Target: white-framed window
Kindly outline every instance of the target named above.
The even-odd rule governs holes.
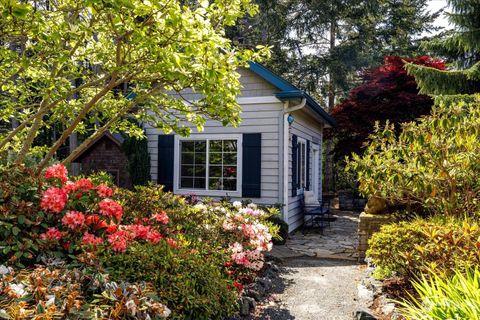
[[[307,179],[307,151],[306,140],[302,138],[298,138],[297,143],[297,183],[296,183],[298,187],[297,189],[297,193],[303,193],[303,191],[306,187]]]
[[[241,189],[241,151],[242,139],[241,135],[233,135],[196,135],[184,138],[176,136],[175,149],[177,151],[175,155],[175,184],[174,188],[176,192],[183,193],[193,192],[202,195],[237,195]]]

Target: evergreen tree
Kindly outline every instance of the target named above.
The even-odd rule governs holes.
[[[310,93],[319,100],[325,99],[325,108],[329,113],[337,102],[344,98],[350,90],[361,82],[360,71],[369,68],[382,65],[384,55],[395,55],[412,56],[424,54],[419,45],[419,37],[424,31],[434,30],[432,23],[438,14],[427,12],[427,3],[423,0],[412,0],[408,1],[398,0],[389,1],[381,0],[327,0],[323,1],[309,0],[255,0],[263,14],[253,18],[246,18],[228,34],[231,38],[248,46],[259,44],[272,46],[272,59],[266,64],[274,71]],[[333,190],[333,142],[326,140],[325,145],[326,154],[324,181],[324,190]]]
[[[453,12],[448,14],[450,22],[455,25],[455,31],[451,33],[450,37],[429,43],[430,48],[436,49],[441,55],[449,57],[455,56],[457,60],[451,61],[453,66],[458,67],[447,71],[441,71],[421,66],[410,64],[407,65],[408,72],[415,76],[416,80],[419,85],[421,93],[439,95],[470,94],[480,92],[480,2],[477,0],[449,0],[448,2]]]

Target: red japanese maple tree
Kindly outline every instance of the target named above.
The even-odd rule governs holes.
[[[388,120],[397,125],[403,122],[413,121],[421,116],[429,113],[433,104],[432,98],[425,95],[420,95],[414,77],[407,74],[404,68],[405,61],[438,69],[445,70],[445,65],[443,61],[427,56],[423,56],[415,58],[404,58],[397,56],[386,56],[382,66],[366,70],[362,73],[363,84],[351,90],[348,98],[332,110],[332,115],[337,122],[338,126],[327,134],[336,138],[335,156],[338,160],[353,152],[361,154],[363,146],[369,135],[373,130],[376,120],[383,124]]]

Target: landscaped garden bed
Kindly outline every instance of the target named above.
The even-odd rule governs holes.
[[[111,187],[102,175],[70,180],[63,165],[55,165],[48,168],[43,177],[36,178],[28,167],[8,166],[0,168],[0,260],[4,262],[0,267],[0,318],[11,319],[41,318],[100,319],[222,319],[237,312],[244,287],[254,283],[257,273],[264,269],[264,253],[270,250],[278,228],[268,220],[279,212],[275,209],[262,210],[252,204],[212,202],[190,203],[184,198],[163,192],[160,186],[137,187],[133,191]]]

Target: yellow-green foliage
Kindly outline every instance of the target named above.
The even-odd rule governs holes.
[[[468,270],[464,273],[456,271],[454,277],[444,278],[432,272],[427,276],[422,276],[421,280],[413,283],[414,287],[421,298],[399,303],[404,307],[402,311],[405,317],[409,320],[467,320],[476,320],[480,319],[480,271],[476,268],[474,271]]]
[[[400,275],[416,276],[427,272],[431,269],[439,272],[448,274],[458,270],[463,270],[470,266],[480,264],[480,229],[477,223],[450,221],[419,220],[404,222],[383,226],[379,232],[373,235],[369,242],[369,248],[366,254],[378,268],[395,272]]]
[[[475,212],[480,212],[480,144],[480,95],[468,97],[445,97],[438,99],[431,115],[423,118],[418,123],[405,123],[398,137],[395,128],[389,124],[384,128],[377,128],[368,147],[362,157],[355,155],[346,167],[358,173],[361,193],[370,196],[374,195],[409,208],[421,207],[428,213],[462,217],[461,216]]]

